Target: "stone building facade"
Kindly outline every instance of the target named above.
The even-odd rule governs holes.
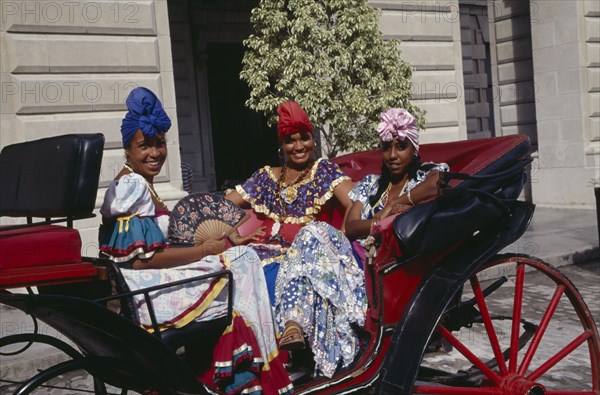
[[[259,117],[243,107],[245,88],[238,77],[243,50],[242,40],[252,32],[249,17],[254,2],[239,0],[159,0],[103,1],[0,0],[0,146],[63,133],[103,132],[107,138],[97,205],[106,187],[124,161],[119,132],[126,94],[135,86],[144,85],[157,92],[174,123],[168,135],[169,160],[157,181],[157,192],[171,204],[182,196],[180,159],[193,165],[195,191],[217,191],[225,179],[238,178],[267,160],[276,160],[274,134]],[[381,10],[380,29],[386,38],[399,39],[402,57],[414,66],[413,101],[428,112],[423,143],[522,133],[530,136],[535,152],[528,198],[539,204],[570,207],[593,207],[593,190],[586,184],[599,175],[600,151],[600,3],[593,0],[559,1],[529,0],[371,0],[370,5]],[[79,222],[88,250],[83,252],[93,256],[98,219]],[[223,158],[233,158],[236,167],[231,169]],[[248,155],[248,145],[253,143],[258,151]]]

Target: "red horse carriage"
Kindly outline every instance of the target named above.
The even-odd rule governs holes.
[[[410,394],[493,394],[497,395],[600,394],[600,337],[591,315],[578,290],[559,270],[536,258],[527,255],[498,253],[522,236],[533,215],[535,205],[517,200],[524,184],[530,146],[526,136],[512,136],[420,146],[422,160],[449,163],[452,172],[445,177],[444,195],[381,223],[372,231],[365,274],[369,304],[365,326],[359,329],[362,347],[355,361],[329,379],[293,376],[297,394],[346,393]],[[29,218],[28,225],[3,228],[0,232],[3,253],[0,268],[0,303],[13,306],[52,326],[76,347],[39,333],[13,335],[0,338],[0,348],[19,343],[44,342],[60,349],[73,358],[36,374],[18,388],[15,394],[28,394],[56,376],[84,368],[93,377],[95,393],[107,393],[105,384],[142,393],[179,394],[221,393],[201,383],[178,351],[191,338],[218,336],[231,318],[189,325],[183,328],[149,333],[136,324],[127,307],[133,293],[123,288],[116,265],[100,259],[81,257],[78,232],[70,228],[73,220],[90,216],[94,205],[103,146],[102,135],[69,135],[9,146],[2,151],[2,185],[0,215]],[[342,156],[334,160],[355,181],[380,170],[381,160],[378,150]],[[552,380],[563,368],[575,365],[581,377],[566,384]],[[38,286],[39,294],[16,294],[8,288]],[[121,301],[121,315],[106,306],[110,298]],[[120,293],[112,296],[102,295],[110,285],[109,277]],[[50,222],[59,215],[69,221],[67,228]],[[539,284],[552,284],[553,294],[541,294]],[[511,303],[498,303],[496,295],[509,293]],[[551,331],[556,338],[549,347],[543,336]],[[18,251],[31,251],[31,244],[38,246],[31,255],[25,256]],[[41,224],[32,224],[31,217],[46,218]],[[328,220],[339,221],[334,209]],[[532,300],[546,308],[534,310]],[[147,294],[157,288],[136,291]],[[231,276],[226,270],[219,275]]]

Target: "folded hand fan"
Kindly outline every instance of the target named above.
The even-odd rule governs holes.
[[[183,198],[176,204],[171,212],[169,223],[168,236],[169,243],[177,245],[195,245],[200,244],[208,239],[218,237],[224,234],[228,235],[235,230],[235,228],[248,218],[244,210],[230,201],[219,195],[206,193],[194,193]]]

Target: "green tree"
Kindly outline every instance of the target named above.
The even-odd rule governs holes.
[[[321,134],[324,152],[331,157],[343,152],[372,148],[377,142],[375,130],[380,113],[391,107],[404,107],[416,116],[420,127],[424,125],[423,112],[410,102],[412,67],[401,59],[397,41],[384,41],[378,26],[380,12],[369,6],[365,0],[260,0],[259,6],[252,10],[251,21],[256,32],[244,41],[246,49],[240,76],[250,87],[250,98],[245,102],[248,107],[265,114],[271,125],[277,120],[276,108],[283,101],[292,99],[297,101],[307,112],[316,130]]]

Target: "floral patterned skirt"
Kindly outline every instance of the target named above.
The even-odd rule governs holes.
[[[279,329],[283,330],[286,321],[293,320],[300,324],[307,336],[315,358],[315,374],[332,377],[339,364],[346,366],[353,361],[359,346],[359,341],[350,324],[364,325],[367,303],[363,272],[359,267],[353,255],[350,243],[343,233],[324,222],[313,222],[302,229],[295,238],[290,251],[281,262],[276,282],[275,298],[276,302],[275,313]]]
[[[245,394],[286,395],[293,394],[293,387],[278,351],[275,334],[275,325],[260,259],[252,249],[244,246],[231,248],[217,256],[208,256],[197,262],[169,269],[122,270],[128,284],[132,290],[226,269],[232,270],[234,282],[234,293],[233,308],[235,312],[235,318],[232,324],[225,330],[213,352],[211,369],[202,376],[203,381],[220,388],[228,394],[245,393]],[[162,328],[172,326],[180,327],[193,320],[203,321],[226,315],[227,308],[226,292],[227,279],[221,280],[203,280],[194,284],[177,287],[169,292],[158,292],[151,295],[157,318]],[[149,319],[144,299],[137,296],[135,300],[142,324],[149,324]]]

